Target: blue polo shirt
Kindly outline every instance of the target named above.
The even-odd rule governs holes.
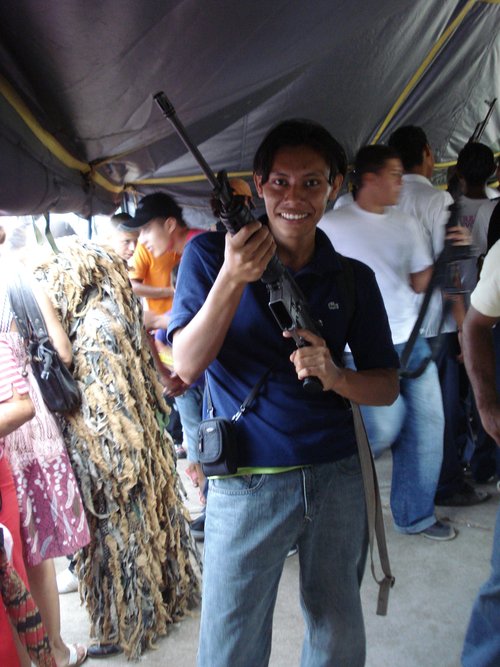
[[[305,392],[288,357],[295,348],[293,341],[284,338],[269,308],[266,285],[259,280],[246,286],[239,305],[218,356],[209,368],[209,383],[216,416],[231,418],[258,380],[269,367],[273,369],[250,409],[236,422],[239,450],[238,467],[283,467],[331,462],[351,455],[356,451],[356,445],[351,410],[347,401],[332,391],[312,395]],[[314,256],[309,264],[293,275],[306,298],[311,316],[320,323],[320,331],[334,357],[341,358],[347,342],[350,346],[357,368],[363,370],[378,368],[398,368],[399,362],[392,341],[384,305],[372,269],[352,259],[356,288],[356,307],[349,323],[346,316],[353,311],[346,306],[345,283],[337,277],[344,269],[331,243],[321,230],[317,230]],[[170,342],[175,330],[184,327],[202,306],[223,263],[225,234],[216,232],[195,237],[183,252],[168,332]]]

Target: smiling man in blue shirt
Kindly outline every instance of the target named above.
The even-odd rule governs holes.
[[[393,347],[384,306],[372,270],[357,261],[350,263],[355,290],[346,289],[345,267],[325,235],[316,228],[328,202],[335,198],[345,175],[346,161],[343,149],[323,127],[310,121],[292,120],[277,125],[264,139],[254,159],[254,180],[258,195],[264,198],[267,216],[242,228],[236,235],[217,233],[197,237],[184,251],[169,329],[173,345],[175,370],[189,384],[206,369],[215,415],[231,419],[264,372],[271,370],[250,409],[235,423],[238,445],[238,472],[235,476],[211,479],[206,514],[203,597],[198,664],[202,667],[267,666],[271,649],[272,616],[279,581],[288,550],[298,544],[301,573],[301,600],[306,621],[302,666],[330,664],[360,667],[365,661],[364,627],[359,592],[367,550],[366,516],[361,473],[348,400],[377,405],[393,403],[398,393],[398,359]],[[274,252],[291,272],[306,298],[311,316],[318,322],[321,337],[303,329],[298,332],[310,345],[295,350],[289,334],[282,334],[268,307],[267,289],[260,279]],[[347,342],[356,360],[357,371],[340,368],[333,359],[340,359]],[[304,392],[301,381],[310,375],[320,378],[324,391],[313,395]],[[355,304],[347,303],[355,292]]]

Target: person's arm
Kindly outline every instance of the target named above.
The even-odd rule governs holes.
[[[418,294],[425,292],[428,286],[432,276],[434,267],[431,265],[421,271],[410,273],[409,280],[411,288]],[[446,240],[451,241],[454,246],[466,246],[471,244],[471,236],[467,229],[459,226],[455,226],[447,230],[446,235]]]
[[[9,399],[0,403],[0,437],[4,437],[8,435],[25,423],[33,418],[35,414],[35,408],[28,394],[19,394],[13,386],[12,391],[12,397]]]
[[[157,287],[145,284],[141,281],[136,279],[131,279],[132,288],[135,294],[139,297],[144,297],[154,299],[162,299],[171,297],[174,293],[174,289],[171,287]]]
[[[216,357],[220,350],[241,298],[246,284],[260,279],[276,248],[274,240],[268,228],[257,221],[243,227],[235,236],[226,234],[224,262],[201,308],[186,326],[175,331],[173,337],[174,368],[178,375],[188,384],[192,384]]]
[[[143,317],[144,325],[147,331],[154,329],[167,329],[169,322],[169,314],[165,313],[160,315],[152,311],[144,310]]]
[[[338,367],[334,362],[325,341],[321,338],[306,330],[297,330],[298,335],[311,344],[298,349],[291,354],[290,359],[295,366],[298,378],[302,380],[309,376],[317,376],[322,383],[324,391],[333,391],[347,399],[366,405],[390,405],[395,401],[399,393],[399,382],[397,369],[375,369],[355,371],[350,369]],[[283,332],[284,336],[290,338],[291,332]]]
[[[172,398],[183,394],[187,389],[189,385],[183,382],[183,380],[173,371],[163,364],[159,356],[158,350],[155,344],[155,340],[148,334],[147,337],[148,343],[156,370],[158,374],[160,382],[164,388],[164,394]]]
[[[410,274],[409,279],[410,285],[414,292],[418,294],[426,291],[432,275],[433,269],[434,267],[430,266],[422,271]]]
[[[471,306],[464,321],[462,336],[462,347],[466,369],[473,389],[476,402],[483,426],[486,431],[500,447],[500,400],[496,386],[495,369],[495,357],[493,341],[492,327],[498,322],[499,318],[485,316]]]
[[[72,363],[72,347],[69,339],[59,320],[56,312],[50,300],[41,287],[41,286],[35,283],[32,287],[37,302],[44,318],[48,334],[51,339],[54,346],[64,364],[68,366]]]
[[[26,378],[22,376],[15,360],[11,349],[4,339],[0,343],[0,437],[4,437],[34,417],[35,411],[33,404],[28,394],[29,388]]]

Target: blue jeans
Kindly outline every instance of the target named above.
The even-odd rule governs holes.
[[[210,480],[206,514],[202,605],[198,667],[263,667],[268,665],[271,648],[272,620],[279,582],[288,550],[298,544],[300,569],[300,599],[306,626],[301,665],[307,667],[334,665],[338,667],[362,667],[365,662],[365,633],[359,590],[365,566],[367,547],[366,513],[359,457],[354,455],[338,462],[308,467],[278,474],[245,476]]]
[[[500,509],[496,521],[491,562],[492,568],[491,575],[487,582],[483,585],[475,602],[466,635],[462,656],[462,666],[467,667],[498,667],[500,663]]]
[[[441,391],[436,366],[432,361],[423,374],[416,379],[400,379],[400,395],[392,406],[362,406],[361,409],[371,446],[375,457],[379,456],[385,449],[392,447],[393,466],[391,490],[391,508],[396,530],[408,534],[418,533],[435,523],[434,500],[441,468],[443,452],[444,417]],[[429,344],[423,339],[418,337],[410,361],[410,367],[416,368],[430,353]],[[400,356],[405,344],[397,344],[395,348]],[[352,367],[352,357],[345,362]]]
[[[199,462],[198,451],[198,429],[202,416],[203,387],[195,386],[187,389],[183,395],[175,398],[175,402],[178,410],[182,426],[185,441],[187,445],[187,459],[191,462]]]

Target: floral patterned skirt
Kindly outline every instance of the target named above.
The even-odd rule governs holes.
[[[37,565],[44,560],[74,553],[90,542],[90,535],[79,490],[56,417],[46,409],[39,387],[28,366],[28,381],[30,385],[30,396],[36,410],[36,416],[5,438],[5,454],[9,461],[16,487],[21,523],[21,532],[26,563],[30,566]],[[0,334],[9,337],[16,358],[21,369],[24,363],[24,350],[18,334]]]

